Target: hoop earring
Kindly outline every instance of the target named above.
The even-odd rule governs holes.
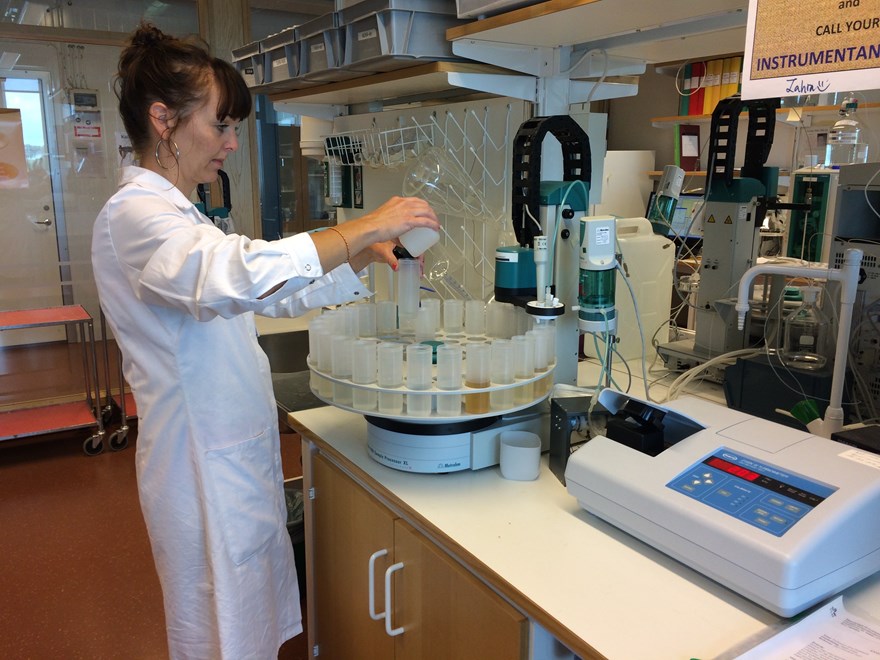
[[[156,144],[154,151],[154,156],[156,161],[160,168],[167,170],[173,169],[162,164],[159,153],[161,144],[162,145],[165,140],[159,139]],[[169,153],[171,153],[171,145],[175,146],[173,154],[177,164],[179,162],[180,154],[178,145],[170,138],[167,140]]]

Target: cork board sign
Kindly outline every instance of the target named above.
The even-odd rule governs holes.
[[[833,93],[877,88],[880,77],[880,0],[750,0],[741,97],[747,99]]]

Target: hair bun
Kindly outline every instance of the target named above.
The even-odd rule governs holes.
[[[170,39],[170,37],[166,35],[154,25],[146,23],[141,23],[132,36],[131,41],[131,45],[138,46],[147,47],[156,45],[163,41]]]

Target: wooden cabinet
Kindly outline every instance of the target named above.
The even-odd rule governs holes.
[[[307,502],[307,523],[310,534],[309,630],[311,651],[322,659],[417,660],[436,656],[440,648],[444,657],[460,660],[525,659],[528,651],[528,621],[526,616],[502,599],[455,560],[364,489],[322,453],[304,452],[310,458],[310,469],[306,470],[306,488],[314,488],[314,497]],[[389,609],[389,617],[379,616]]]

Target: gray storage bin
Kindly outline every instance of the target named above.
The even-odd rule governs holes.
[[[298,78],[307,81],[329,82],[356,77],[363,74],[348,72],[341,70],[344,41],[344,30],[340,28],[338,11],[320,16],[298,27],[300,61]]]
[[[248,87],[254,87],[260,85],[264,82],[264,65],[260,42],[253,42],[232,50],[233,64],[242,76]]]
[[[445,38],[446,29],[468,22],[457,18],[455,0],[365,0],[340,12],[345,30],[345,54],[343,65],[346,70],[366,72],[388,71],[416,65],[426,61],[460,59],[453,54],[451,44]]]
[[[261,41],[261,49],[264,54],[264,84],[279,83],[298,77],[299,69],[299,49],[297,44],[298,38],[297,28],[293,26],[267,37]]]

